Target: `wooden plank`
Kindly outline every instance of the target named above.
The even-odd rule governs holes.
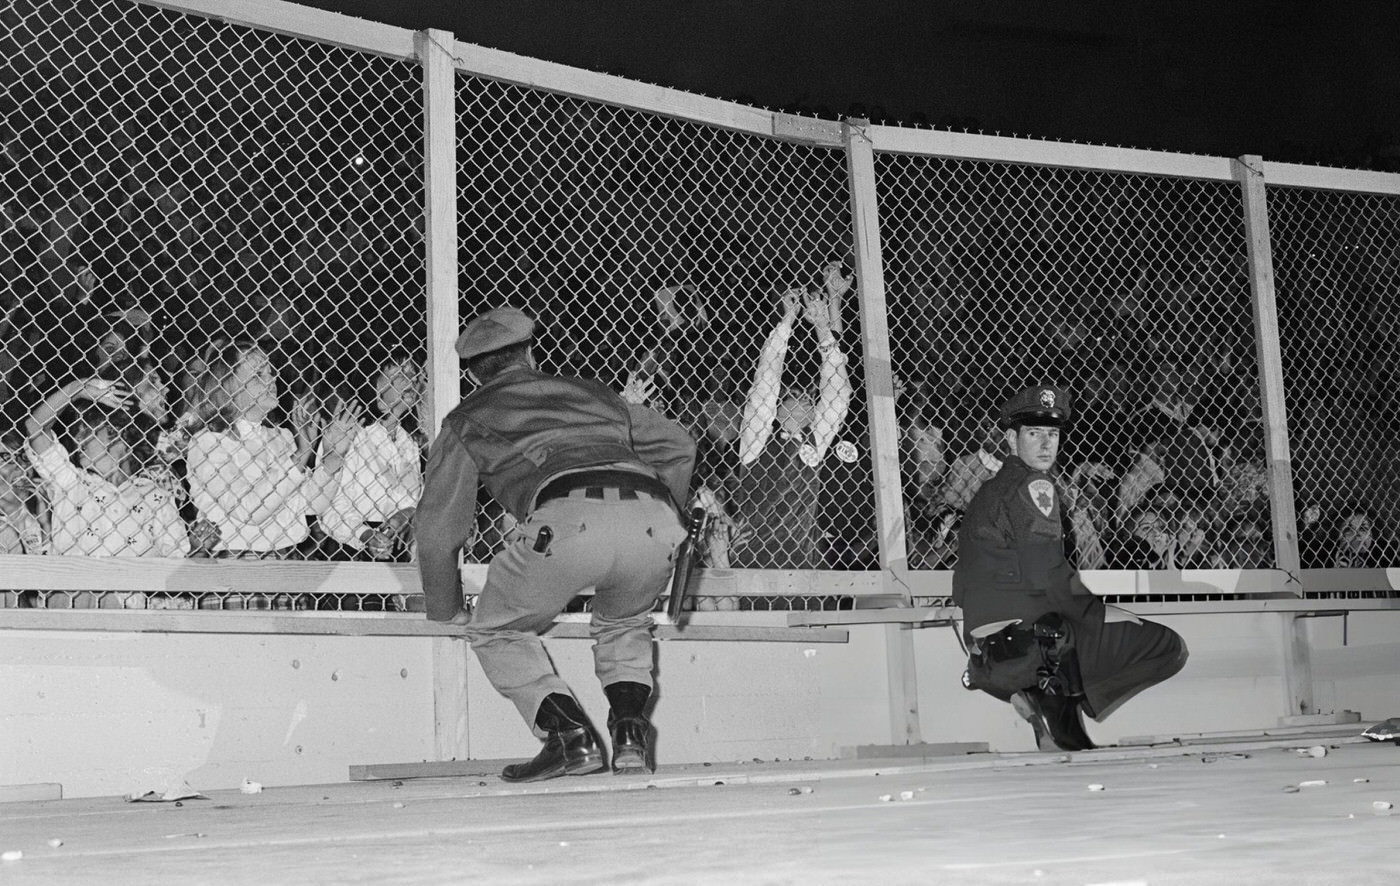
[[[1234,166],[1241,189],[1257,352],[1258,374],[1264,416],[1264,430],[1275,556],[1278,567],[1291,579],[1288,589],[1301,595],[1304,590],[1296,578],[1301,567],[1292,481],[1292,469],[1270,235],[1262,159],[1257,156],[1244,156]]]
[[[864,745],[852,747],[842,747],[840,755],[842,759],[901,759],[916,758],[920,759],[939,758],[972,754],[984,754],[989,752],[989,744],[985,742],[950,742],[932,743],[922,742],[902,745]]]
[[[1400,590],[1400,568],[1375,568],[1373,569],[1300,569],[1303,587],[1310,592],[1329,591]]]
[[[0,803],[11,802],[38,801],[58,800],[62,799],[62,785],[58,783],[36,783],[32,784],[8,785],[0,785]]]
[[[1004,136],[873,125],[867,128],[874,150],[986,161],[1095,170],[1110,172],[1168,176],[1227,182],[1235,179],[1230,158],[1009,137]]]
[[[503,763],[514,761],[476,760],[457,760],[427,761],[412,763],[394,763],[350,765],[348,777],[350,781],[452,777],[472,777],[489,776],[494,779],[498,776]]]
[[[414,58],[413,31],[279,0],[136,0],[142,4],[228,23],[402,59]]]
[[[455,62],[449,50],[456,42],[449,31],[429,30],[420,33],[415,40],[423,68],[425,257],[427,346],[426,391],[433,427],[425,429],[433,438],[451,409],[459,402],[461,395],[461,365],[454,345],[459,333],[457,206],[456,113]]]
[[[435,637],[432,641],[433,694],[434,716],[434,747],[437,760],[466,759],[470,757],[469,707],[467,675],[469,643],[459,637]]]
[[[1232,741],[1252,741],[1270,739],[1290,740],[1297,739],[1300,744],[1317,744],[1309,738],[1329,739],[1339,737],[1358,736],[1362,729],[1358,721],[1350,724],[1264,727],[1256,730],[1242,730],[1196,733],[1173,733],[1124,737],[1118,740],[1118,746],[1149,746],[1179,744],[1220,743]]]
[[[421,594],[416,566],[409,564],[353,562],[246,561],[128,557],[94,558],[76,556],[0,556],[0,589],[197,593],[233,592],[244,594],[328,593]],[[484,581],[485,566],[464,569],[464,581],[478,590]]]
[[[1269,186],[1284,186],[1387,195],[1400,195],[1400,174],[1364,170],[1335,168],[1269,161],[1263,161],[1262,168],[1264,178]]]
[[[931,626],[945,626],[961,616],[960,610],[955,607],[924,607],[912,608],[903,607],[882,609],[831,611],[795,611],[787,613],[787,625],[792,626],[812,626],[889,624],[894,623]]]
[[[849,631],[836,629],[771,626],[706,625],[690,624],[682,628],[657,624],[654,635],[658,641],[720,641],[818,643],[846,643],[849,639]],[[571,622],[557,623],[544,635],[548,638],[577,639],[590,639],[590,629],[587,624]]]
[[[840,131],[832,124],[814,120],[810,127],[797,126],[792,117],[727,101],[577,68],[458,41],[455,56],[457,68],[466,73],[600,102],[762,136],[834,147],[841,145]]]
[[[880,570],[906,571],[907,565],[906,533],[899,454],[899,432],[895,412],[892,363],[884,281],[877,184],[868,121],[852,119],[844,127],[850,193],[849,197],[854,239],[857,288],[862,325],[861,338],[873,472]]]
[[[156,633],[266,634],[425,637],[461,637],[461,628],[428,620],[420,613],[386,613],[371,615],[359,613],[309,612],[304,613],[213,611],[193,611],[0,609],[0,628],[16,630],[87,631]],[[815,627],[788,627],[780,625],[691,624],[681,628],[667,624],[657,624],[655,636],[660,640],[827,643],[848,643],[849,631]],[[545,636],[558,639],[590,639],[590,626],[584,621],[559,621]]]

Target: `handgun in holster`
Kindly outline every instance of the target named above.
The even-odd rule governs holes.
[[[680,620],[689,591],[695,562],[700,553],[710,517],[709,513],[702,507],[691,508],[686,526],[687,531],[686,536],[677,549],[669,596],[667,604],[667,613],[671,621],[679,625]]]

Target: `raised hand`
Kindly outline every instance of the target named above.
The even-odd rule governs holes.
[[[356,432],[363,423],[364,409],[359,403],[352,401],[342,401],[324,427],[322,441],[325,451],[336,456],[343,456],[347,452]]]
[[[798,288],[791,288],[782,294],[783,322],[790,323],[794,322],[802,310],[802,303],[806,296],[805,290]]]
[[[320,433],[322,421],[306,397],[298,397],[293,401],[290,417],[294,436],[303,447],[312,446]]]
[[[831,325],[836,334],[840,334],[843,329],[842,308],[844,299],[852,287],[855,277],[842,275],[842,263],[838,261],[832,261],[825,266],[823,275],[827,293],[828,307]]]
[[[646,373],[635,369],[629,372],[628,380],[621,393],[622,398],[627,402],[634,405],[643,405],[655,398],[658,392],[654,374]]]
[[[136,401],[135,394],[129,386],[122,382],[94,378],[90,378],[83,382],[76,395],[109,408],[122,409],[130,408]]]
[[[388,560],[393,557],[395,540],[393,536],[377,528],[368,531],[362,536],[366,551],[373,560]]]
[[[812,325],[820,340],[826,340],[832,333],[832,325],[829,304],[825,296],[819,292],[804,293],[804,318]]]
[[[216,524],[206,519],[201,518],[191,524],[188,535],[190,540],[192,553],[197,554],[206,554],[217,547],[221,539],[221,534]]]

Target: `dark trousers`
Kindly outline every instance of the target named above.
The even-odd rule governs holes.
[[[1188,658],[1186,644],[1176,632],[1162,625],[1144,620],[1139,623],[1129,621],[1103,622],[1103,607],[1095,606],[1090,618],[1066,623],[1070,629],[1070,644],[1078,664],[1084,696],[1083,711],[1095,720],[1101,721],[1125,702],[1143,690],[1166,680],[1180,671]],[[1005,701],[1010,700],[1010,693],[986,689],[988,693]],[[1001,665],[987,664],[989,668],[1016,668],[1020,662],[1007,662]],[[1039,652],[1032,648],[1029,653],[1039,658]],[[1002,674],[1003,683],[1011,675]]]
[[[1084,623],[1077,622],[1072,625],[1074,646],[1078,657],[1086,700],[1083,710],[1094,719],[1101,721],[1123,703],[1143,690],[1166,680],[1178,673],[1184,666],[1188,657],[1186,645],[1180,635],[1165,626],[1144,620],[1140,624],[1128,621],[1105,623],[1100,619]]]

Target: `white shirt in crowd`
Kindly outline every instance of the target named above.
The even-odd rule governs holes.
[[[294,462],[296,448],[290,431],[237,419],[230,432],[200,431],[191,438],[186,458],[191,497],[201,516],[217,525],[220,535],[219,550],[270,552],[298,544],[308,536],[307,474]]]
[[[28,455],[37,472],[47,486],[52,508],[52,553],[56,555],[174,557],[186,557],[190,549],[187,533],[179,512],[174,476],[142,472],[117,485],[73,464],[66,449],[55,440],[40,454],[29,448]]]
[[[321,514],[320,523],[330,537],[343,544],[359,549],[364,547],[360,535],[367,528],[364,521],[383,521],[399,510],[416,506],[422,491],[419,445],[409,433],[399,426],[391,430],[378,421],[361,428],[355,433],[338,476],[337,484]]]

